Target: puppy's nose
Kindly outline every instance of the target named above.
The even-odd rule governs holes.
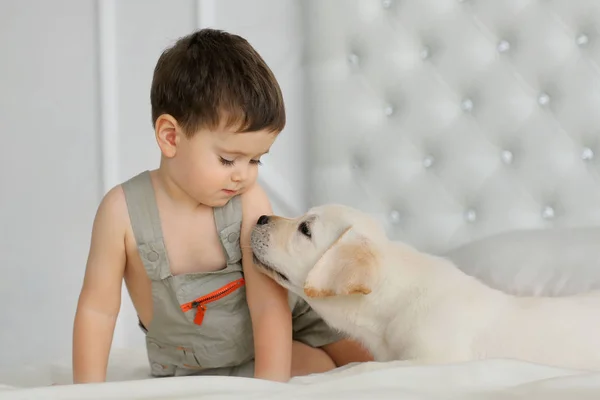
[[[266,215],[262,215],[258,218],[257,223],[259,225],[263,225],[267,223],[268,223],[269,219],[270,218]]]

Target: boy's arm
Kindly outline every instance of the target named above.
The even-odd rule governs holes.
[[[290,379],[291,371],[292,331],[291,312],[288,304],[287,291],[270,278],[256,270],[253,262],[252,251],[250,247],[250,237],[252,229],[260,216],[272,214],[271,206],[266,194],[257,182],[252,188],[242,195],[243,218],[241,236],[242,259],[244,274],[247,284],[247,299],[251,316],[254,336],[255,358],[255,378],[286,382]]]
[[[99,207],[93,224],[90,248],[83,285],[80,295],[74,322],[73,339],[73,383],[103,382],[106,378],[106,369],[116,321],[121,301],[121,289],[126,260],[125,249],[125,237],[127,217],[126,205],[123,193],[120,187],[116,187],[107,193]]]

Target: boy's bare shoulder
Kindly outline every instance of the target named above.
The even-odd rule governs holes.
[[[121,185],[119,184],[110,189],[103,197],[99,205],[93,222],[92,233],[92,240],[90,252],[90,257],[93,259],[105,256],[101,253],[119,252],[124,251],[130,225],[129,216],[125,195]]]
[[[254,185],[241,195],[242,209],[242,221],[243,225],[248,225],[253,226],[257,219],[264,214],[271,214],[272,212],[271,204],[267,194],[257,181]]]
[[[106,219],[110,219],[115,226],[120,226],[124,228],[129,224],[129,217],[125,195],[121,185],[119,184],[110,189],[104,196],[98,207],[96,218]]]

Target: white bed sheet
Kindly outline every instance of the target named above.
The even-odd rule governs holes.
[[[0,400],[33,399],[77,399],[81,400],[102,399],[206,399],[219,400],[243,398],[248,399],[386,399],[419,400],[423,399],[454,400],[472,399],[493,400],[524,398],[529,400],[542,399],[546,400],[565,399],[573,400],[600,399],[600,373],[593,373],[553,368],[509,360],[491,360],[450,365],[420,366],[402,362],[355,364],[323,374],[294,378],[288,385],[252,379],[231,377],[185,377],[153,379],[148,377],[145,355],[138,350],[115,350],[110,361],[108,382],[103,384],[69,385],[71,371],[67,361],[35,366],[21,370],[0,372]]]

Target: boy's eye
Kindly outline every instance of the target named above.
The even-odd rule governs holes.
[[[230,166],[234,165],[235,161],[226,159],[220,156],[220,161],[222,165],[226,166]],[[259,160],[250,160],[250,163],[253,164],[258,165],[262,165],[261,161]]]
[[[220,161],[223,165],[228,166],[230,166],[234,164],[234,161],[225,159],[226,158],[220,157]]]

